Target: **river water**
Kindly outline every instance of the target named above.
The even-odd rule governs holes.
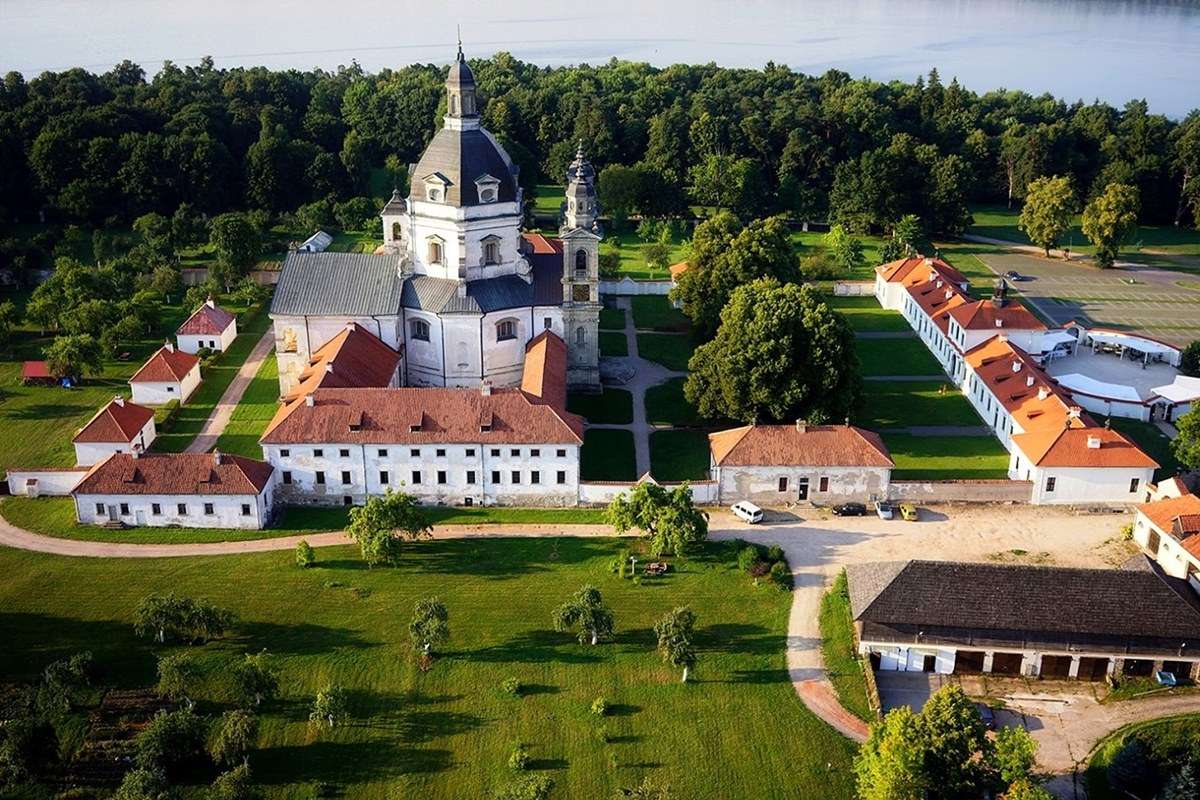
[[[1068,100],[1099,98],[1118,106],[1133,98],[1147,98],[1153,110],[1179,117],[1200,105],[1200,1],[1032,0],[660,0],[558,3],[536,0],[498,2],[365,0],[267,2],[257,0],[0,0],[0,71],[17,70],[29,75],[76,66],[101,71],[127,57],[154,73],[165,59],[186,65],[210,54],[220,66],[263,64],[272,67],[334,67],[355,60],[370,70],[416,62],[445,63],[452,57],[457,24],[469,56],[485,56],[502,49],[530,62],[554,65],[622,58],[657,64],[714,62],[726,66],[760,66],[771,60],[814,75],[831,68],[881,80],[912,79],[936,66],[946,83],[954,76],[976,91],[1003,88],[1052,93]]]

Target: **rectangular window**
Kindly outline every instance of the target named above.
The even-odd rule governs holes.
[[[788,487],[788,477],[780,477],[778,480],[778,492],[786,492]]]
[[[348,458],[350,454],[349,449],[339,449],[339,457],[344,458]]]
[[[382,448],[377,450],[377,456],[383,458],[388,456],[388,450]]]
[[[499,485],[501,482],[501,473],[497,470],[493,470],[491,474],[491,482],[495,485]]]
[[[819,478],[819,483],[818,492],[827,492],[829,488],[829,478],[824,476]]]
[[[350,471],[342,471],[341,473],[342,485],[349,485],[351,482],[351,475]]]
[[[475,456],[475,448],[467,448],[465,451],[465,456],[470,458]]]
[[[379,480],[380,484],[385,485],[389,484],[390,477],[388,471],[380,471],[379,476]]]
[[[446,450],[443,448],[436,448],[436,457],[446,457]]]
[[[204,503],[204,515],[212,515],[215,513],[214,509],[214,505],[211,503]]]
[[[540,471],[532,470],[530,476],[532,484],[540,484]]]
[[[415,448],[410,449],[410,456],[414,458],[420,458],[420,450]]]
[[[282,474],[282,480],[283,484],[288,485],[292,484],[292,473],[289,471],[284,471]]]
[[[103,503],[95,503],[96,515],[103,515],[105,512],[105,507]]]
[[[165,390],[169,393],[174,393],[174,387],[172,386],[167,386]]]
[[[1049,493],[1054,492],[1056,483],[1056,477],[1047,477],[1045,485],[1045,491]]]
[[[178,503],[177,506],[177,511],[178,515],[185,516],[187,515],[187,506],[183,503]]]
[[[490,454],[493,457],[500,457],[501,453],[500,449],[496,448],[492,448]]]
[[[1133,478],[1130,483],[1129,492],[1133,493],[1137,492],[1139,486],[1140,480],[1139,478]]]
[[[562,458],[566,457],[566,452],[568,452],[564,449],[559,449],[556,451],[556,455],[558,458]]]
[[[512,470],[511,473],[511,483],[515,484],[519,484],[521,481],[521,473],[517,470]]]
[[[474,470],[468,470],[466,473],[466,484],[472,485],[476,483],[476,474]]]
[[[540,449],[535,448],[530,450],[530,457],[535,458],[540,457]]]
[[[317,471],[315,474],[315,480],[317,485],[325,485],[325,475],[323,471]]]
[[[129,507],[127,503],[120,503],[120,514],[124,516],[129,515]]]
[[[158,503],[152,503],[152,515],[156,516],[161,515],[161,505]]]
[[[437,483],[440,485],[447,483],[447,474],[445,470],[437,470]]]
[[[414,484],[421,484],[421,472],[418,470],[413,470],[411,474],[411,482]]]
[[[548,330],[552,328],[552,318],[548,317],[544,317],[544,328]]]
[[[352,496],[347,495],[343,497],[343,506],[349,506],[353,505],[353,500]]]
[[[556,479],[558,484],[564,484],[567,482],[566,473],[565,471],[559,470],[556,474]]]
[[[510,455],[513,457],[520,457],[521,452],[519,448],[515,448],[510,451]]]
[[[313,457],[323,457],[323,448],[315,448],[313,451]]]
[[[279,451],[280,457],[286,458],[290,456],[290,449],[284,448]]]
[[[241,504],[241,510],[242,516],[251,516],[251,506],[248,504]]]

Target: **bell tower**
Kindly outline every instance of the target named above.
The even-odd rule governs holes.
[[[580,142],[576,157],[568,169],[565,209],[560,235],[563,246],[563,319],[568,348],[568,385],[575,389],[600,389],[599,367],[598,321],[600,307],[598,249],[602,234],[598,221],[599,208],[595,187],[595,170],[585,156]]]
[[[444,127],[459,130],[478,129],[480,125],[475,83],[472,71],[465,60],[460,39],[455,61],[449,69],[446,82],[447,102],[447,111],[444,121]]]

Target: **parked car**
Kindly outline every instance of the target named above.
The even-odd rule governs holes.
[[[890,520],[894,518],[895,509],[892,504],[884,501],[875,501],[874,505],[875,511],[879,518],[885,520]]]
[[[908,503],[904,503],[899,506],[899,509],[902,519],[906,521],[917,521],[919,518],[919,513],[917,508],[914,504]]]
[[[992,708],[984,704],[980,703],[975,705],[986,728],[989,731],[995,730],[996,726],[995,714]]]
[[[749,524],[756,524],[762,521],[763,517],[763,512],[761,508],[754,504],[747,501],[742,501],[731,506],[731,512],[740,519]]]
[[[831,510],[833,514],[837,516],[864,516],[867,512],[866,506],[858,502],[848,502],[834,506]]]
[[[1018,282],[1028,281],[1030,278],[1014,270],[1005,272],[1003,277],[1011,281]]]

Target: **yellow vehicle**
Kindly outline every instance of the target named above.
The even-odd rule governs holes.
[[[904,521],[917,521],[919,518],[918,508],[913,504],[909,503],[904,503],[899,506],[900,515]]]

